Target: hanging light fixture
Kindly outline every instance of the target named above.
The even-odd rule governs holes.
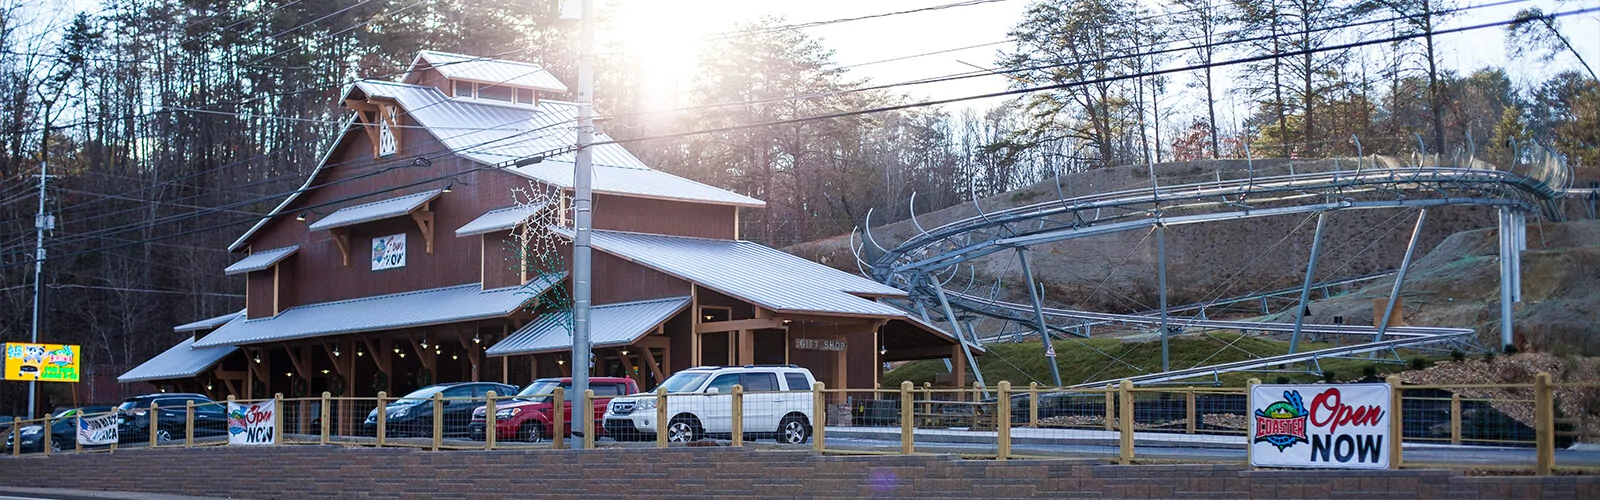
[[[325,375],[331,372],[327,369],[323,369],[322,371],[321,369],[321,373]]]
[[[293,373],[291,372],[286,372],[286,377],[293,377]]]
[[[335,358],[340,356],[340,352],[338,347],[334,346],[332,350],[332,354]]]
[[[442,193],[451,193],[453,190],[454,182],[453,178],[450,183],[442,190]]]
[[[360,357],[364,356],[364,352],[362,350],[358,349],[357,354],[358,357]]]
[[[298,221],[305,221],[307,218],[306,214],[302,212],[302,213],[297,214],[296,219]]]
[[[886,347],[880,347],[879,355],[886,355],[887,351]]]
[[[261,363],[260,351],[259,350],[255,351],[255,352],[253,361],[258,364]]]
[[[620,354],[623,356],[627,356],[629,353],[628,349],[625,347],[620,350]]]
[[[419,346],[423,349],[427,349],[429,346],[426,335],[424,336]]]
[[[458,359],[458,355],[456,354],[452,354],[452,360],[456,360]]]
[[[558,365],[563,365],[565,364],[565,360],[563,359],[559,359],[559,357],[557,361]]]
[[[401,353],[401,349],[397,347],[395,349],[394,347],[394,352],[397,353]]]
[[[208,382],[206,386],[206,388],[208,391],[213,390],[213,384],[209,382]]]
[[[401,358],[405,358],[406,354],[403,352],[401,352],[397,355]]]
[[[476,332],[473,338],[473,342],[476,344],[481,344],[481,337]]]

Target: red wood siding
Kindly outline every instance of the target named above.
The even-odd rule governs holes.
[[[266,270],[247,273],[247,317],[252,319],[256,318],[269,317],[274,315],[272,299],[273,290],[272,273],[270,268]]]
[[[637,232],[706,238],[731,239],[735,237],[735,207],[729,206],[597,194],[595,198],[593,224],[595,229]]]
[[[516,243],[512,237],[510,231],[501,231],[478,235],[470,236],[462,238],[482,238],[485,244],[482,264],[485,289],[501,288],[520,284],[520,274],[518,269],[520,262],[516,249]]]

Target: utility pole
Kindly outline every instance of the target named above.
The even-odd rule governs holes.
[[[578,120],[574,169],[574,201],[573,300],[572,395],[575,403],[583,402],[583,395],[589,387],[589,373],[591,369],[590,320],[591,276],[592,152],[589,148],[593,141],[593,67],[594,9],[593,0],[581,0],[581,16],[579,20],[578,104]],[[593,412],[583,407],[581,411],[573,411],[574,416],[581,415],[574,423],[574,428],[588,429],[587,422],[593,418]],[[592,439],[583,439],[579,443],[590,443]]]
[[[46,100],[45,109],[46,125],[41,136],[40,153],[40,167],[38,193],[38,210],[36,214],[36,236],[34,288],[31,334],[31,343],[38,343],[39,339],[43,294],[42,270],[46,255],[44,244],[45,231],[54,229],[54,216],[46,213],[46,183],[48,178],[47,145],[49,131],[48,120],[51,103]],[[26,417],[31,420],[35,418],[37,379],[29,382]]]

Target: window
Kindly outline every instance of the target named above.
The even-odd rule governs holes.
[[[444,391],[442,397],[446,399],[463,398],[469,398],[473,396],[473,387],[453,387]]]
[[[617,396],[625,394],[625,386],[621,384],[599,384],[592,386],[596,397],[604,397]]]
[[[811,385],[804,374],[791,372],[783,374],[789,391],[809,390],[811,389]]]
[[[474,83],[470,82],[456,80],[452,80],[453,96],[458,97],[474,97],[473,92]]]
[[[776,374],[768,372],[759,372],[757,373],[744,373],[741,378],[743,390],[749,392],[769,392],[779,390]]]
[[[536,98],[535,91],[532,89],[519,88],[517,91],[517,104],[536,104]]]
[[[734,385],[739,385],[740,381],[740,374],[726,374],[716,377],[707,388],[707,392],[712,388],[716,388],[718,392],[723,394],[730,393]]]
[[[514,102],[516,95],[516,88],[497,85],[479,85],[477,89],[477,98],[485,100],[489,100],[510,103]]]

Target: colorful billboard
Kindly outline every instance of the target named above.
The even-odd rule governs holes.
[[[7,343],[4,367],[4,379],[16,381],[79,382],[79,346],[74,345],[17,343]]]
[[[1259,467],[1326,468],[1388,468],[1390,460],[1389,447],[1392,443],[1390,424],[1390,387],[1386,384],[1340,384],[1336,385],[1255,385],[1249,394],[1251,412],[1249,441],[1251,465]]]

